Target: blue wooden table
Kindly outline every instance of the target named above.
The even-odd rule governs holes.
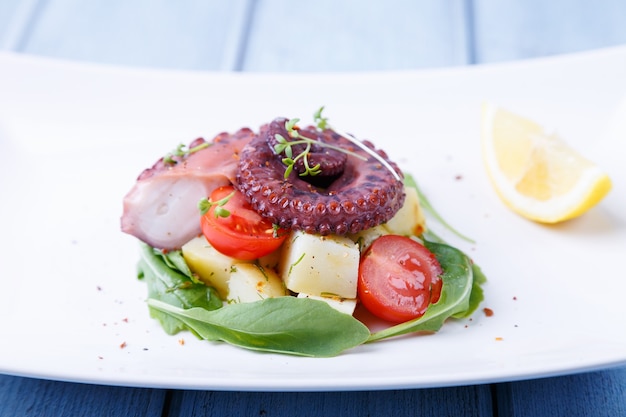
[[[91,0],[0,0],[0,49],[57,58],[130,66],[217,71],[315,72],[413,69],[468,65],[524,59],[587,50],[626,43],[626,1],[620,0],[583,1],[503,0],[411,0],[363,1],[212,0]],[[353,415],[437,416],[441,415],[494,416],[626,416],[626,367],[567,376],[485,385],[413,390],[312,393],[210,392],[100,386],[0,375],[0,416],[73,416],[77,415],[156,416],[224,415],[286,416]]]

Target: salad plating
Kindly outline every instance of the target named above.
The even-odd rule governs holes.
[[[407,333],[437,331],[447,319],[468,317],[482,301],[483,274],[464,253],[446,244],[426,229],[422,208],[431,208],[410,176],[405,176],[382,150],[331,128],[321,109],[313,115],[317,126],[299,127],[299,119],[279,118],[260,128],[258,134],[244,128],[232,135],[224,133],[209,142],[199,138],[158,160],[153,167],[144,171],[124,200],[122,230],[143,241],[138,276],[147,282],[150,312],[170,335],[185,329],[206,340],[221,341],[249,349],[308,356],[333,356],[357,345]],[[389,323],[384,330],[373,332],[358,319],[363,309]]]

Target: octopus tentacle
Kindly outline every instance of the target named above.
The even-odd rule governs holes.
[[[341,168],[329,184],[323,186],[310,182],[311,178],[299,176],[295,168],[285,180],[285,166],[280,155],[276,155],[271,142],[277,127],[271,124],[261,128],[261,133],[242,150],[235,185],[246,197],[254,209],[280,227],[325,235],[354,233],[386,222],[401,208],[405,197],[402,182],[397,180],[390,171],[369,154],[338,134],[331,130],[318,131],[312,127],[301,130],[304,135],[337,146],[350,152]],[[400,172],[383,151],[375,151]],[[363,142],[370,148],[376,150],[370,142]],[[276,123],[284,125],[284,119],[279,119]]]
[[[313,144],[309,151],[308,162],[311,167],[319,164],[320,170],[319,177],[333,177],[338,175],[342,172],[347,160],[347,154],[334,149],[321,146],[317,144]],[[275,135],[279,135],[288,140],[289,136],[285,125],[288,119],[284,118],[276,118],[269,125],[265,136],[269,146],[273,149],[278,143]],[[313,129],[302,130],[305,137],[318,141],[322,138],[319,131]],[[305,173],[305,168],[303,159],[298,159],[294,166],[294,171],[300,174]],[[304,144],[297,144],[292,146],[293,155],[296,155],[304,151],[307,146]],[[280,157],[287,157],[284,151],[278,154]]]

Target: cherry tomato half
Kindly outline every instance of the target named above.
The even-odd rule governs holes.
[[[373,242],[362,257],[359,265],[358,295],[363,305],[373,314],[385,320],[397,323],[408,321],[422,316],[429,305],[439,300],[442,287],[441,273],[442,269],[434,254],[421,244],[404,236],[392,235],[386,235],[380,237]]]
[[[282,244],[286,237],[286,233],[281,230],[275,230],[272,223],[253,210],[242,194],[231,186],[223,186],[213,191],[210,197],[210,201],[215,202],[228,198],[227,202],[220,207],[231,213],[224,217],[215,215],[215,211],[218,206],[214,204],[201,218],[201,228],[206,239],[215,249],[224,254],[240,260],[253,260],[273,252]]]

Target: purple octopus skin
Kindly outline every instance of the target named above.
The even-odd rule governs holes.
[[[319,164],[320,172],[314,179],[330,177],[335,177],[343,172],[347,159],[347,154],[343,152],[316,144],[312,144],[308,155],[309,166],[313,167]],[[288,141],[294,141],[298,139],[290,138],[285,125],[288,119],[284,118],[277,118],[270,123],[267,130],[266,138],[269,145],[272,149],[279,143],[275,135],[280,135]],[[323,140],[319,131],[312,130],[307,130],[305,136],[310,139]],[[305,168],[303,159],[298,159],[294,166],[294,171],[300,174],[305,172]],[[305,150],[306,144],[298,144],[291,147],[294,156],[299,154]],[[287,156],[284,151],[280,153],[281,158]]]
[[[172,250],[177,249],[201,232],[200,223],[200,212],[196,206],[201,198],[208,197],[215,188],[235,182],[239,154],[242,149],[256,134],[249,129],[245,128],[233,134],[221,133],[210,142],[210,146],[185,156],[173,158],[174,163],[166,163],[162,157],[152,167],[145,170],[140,174],[135,184],[124,198],[121,230],[156,248]],[[190,149],[204,142],[204,139],[198,139],[189,144]]]
[[[395,178],[393,174],[372,156],[332,130],[325,130],[320,133],[312,126],[300,131],[304,136],[315,138],[362,156],[364,160],[348,154],[340,174],[326,187],[319,187],[306,181],[310,177],[301,177],[293,170],[286,180],[284,176],[286,167],[282,162],[282,156],[276,155],[272,144],[274,132],[270,125],[261,128],[260,134],[242,149],[235,185],[245,196],[254,209],[283,229],[299,230],[320,235],[355,233],[387,222],[402,207],[405,197],[403,183]],[[375,151],[389,162],[397,172],[401,172],[382,150]],[[376,150],[370,142],[363,141],[370,149]],[[279,119],[279,123],[283,123],[284,119]]]

